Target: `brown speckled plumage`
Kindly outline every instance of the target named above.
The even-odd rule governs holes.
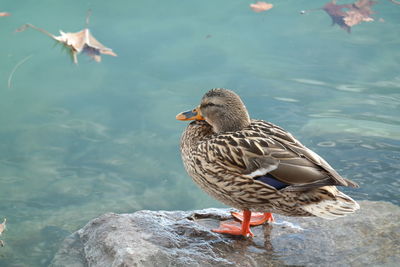
[[[359,208],[358,204],[348,196],[337,190],[336,186],[348,186],[357,187],[355,183],[340,176],[328,163],[315,153],[303,145],[289,133],[277,126],[265,121],[237,117],[247,115],[247,111],[237,95],[226,89],[213,89],[205,95],[199,108],[205,120],[195,120],[188,125],[181,138],[181,154],[187,172],[200,187],[209,194],[225,204],[241,210],[246,210],[277,213],[292,216],[317,216],[329,219],[345,215],[354,211]],[[289,186],[278,190],[272,186],[255,178],[268,174]],[[234,126],[228,124],[235,119],[240,121]],[[236,113],[235,106],[243,105]],[[219,110],[224,114],[218,117]],[[220,122],[228,116],[229,120]],[[231,129],[225,132],[225,128]]]

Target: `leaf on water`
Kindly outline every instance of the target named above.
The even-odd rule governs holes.
[[[272,4],[260,1],[257,2],[253,4],[250,4],[250,8],[255,12],[259,13],[260,12],[266,11],[273,8],[273,6]]]
[[[323,6],[322,9],[327,12],[332,19],[332,25],[337,24],[348,32],[351,33],[351,27],[364,21],[365,22],[374,21],[374,19],[370,16],[373,12],[371,6],[377,2],[370,0],[359,0],[351,4],[346,4],[338,5],[335,0],[333,0]]]
[[[16,30],[19,32],[26,30],[28,28],[32,28],[41,32],[47,35],[58,42],[64,45],[67,50],[73,59],[73,61],[76,65],[78,62],[77,55],[81,53],[85,53],[86,54],[97,62],[101,62],[101,54],[109,55],[114,56],[118,55],[112,51],[112,49],[106,47],[102,44],[92,35],[87,27],[81,31],[73,33],[69,32],[66,33],[60,30],[60,36],[56,36],[50,33],[43,29],[37,27],[31,24],[26,24]],[[86,24],[88,25],[89,18],[90,12],[86,19]]]
[[[0,12],[0,17],[12,16],[11,15],[11,14],[7,12]]]
[[[72,53],[74,63],[78,62],[77,58],[77,54],[83,52],[89,56],[97,62],[101,62],[101,54],[111,55],[112,56],[117,56],[111,49],[106,47],[93,37],[88,28],[87,28],[75,33],[67,33],[60,31],[61,36],[53,36],[53,39],[71,48],[71,55]]]

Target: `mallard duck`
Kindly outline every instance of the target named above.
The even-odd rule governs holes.
[[[232,215],[242,223],[221,223],[219,229],[213,229],[214,232],[236,235],[254,236],[250,229],[250,225],[259,225],[267,221],[273,221],[272,212],[288,216],[314,216],[331,219],[347,215],[359,209],[359,205],[350,197],[339,191],[335,186],[358,187],[356,183],[342,177],[321,157],[303,145],[287,131],[267,121],[250,119],[247,109],[238,95],[232,91],[225,89],[217,88],[209,91],[204,95],[199,106],[192,110],[180,113],[175,117],[179,120],[193,120],[187,127],[182,135],[180,148],[183,162],[188,173],[203,190],[218,200],[227,205],[243,211]]]

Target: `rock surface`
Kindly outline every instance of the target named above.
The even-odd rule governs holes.
[[[400,207],[384,202],[360,201],[361,210],[352,215],[331,221],[315,218],[300,218],[275,215],[276,222],[252,228],[255,238],[236,237],[212,233],[210,229],[217,227],[220,220],[231,219],[228,209],[208,209],[197,211],[139,211],[132,214],[121,214],[107,213],[91,221],[84,227],[67,238],[54,258],[50,266],[212,266],[283,266],[287,265],[324,266],[396,266],[400,260]]]

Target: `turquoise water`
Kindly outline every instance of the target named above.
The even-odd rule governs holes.
[[[196,187],[184,171],[179,154],[179,138],[186,124],[175,120],[175,115],[198,104],[202,95],[211,88],[222,87],[234,90],[241,95],[253,118],[268,120],[289,130],[305,144],[327,159],[340,173],[362,185],[359,190],[343,189],[357,199],[382,200],[400,204],[400,49],[400,6],[382,0],[374,7],[376,19],[383,18],[384,22],[378,21],[356,25],[350,35],[337,26],[331,27],[329,15],[321,11],[300,15],[300,10],[322,6],[325,1],[273,1],[274,8],[264,13],[253,13],[248,6],[252,1],[221,0],[217,1],[155,1],[151,0],[121,1],[8,1],[1,2],[0,11],[10,12],[13,16],[0,18],[0,139],[0,219],[7,217],[8,228],[0,238],[6,243],[0,250],[0,266],[47,266],[65,236],[83,226],[89,220],[109,211],[123,213],[144,209],[192,209],[222,206]],[[15,29],[28,22],[56,34],[59,29],[73,32],[83,29],[86,12],[90,7],[93,11],[90,23],[91,32],[101,42],[115,51],[119,57],[104,56],[100,65],[81,54],[78,67],[45,35],[29,29],[15,34]],[[8,80],[14,68],[23,60],[27,60],[17,68],[8,87]]]

